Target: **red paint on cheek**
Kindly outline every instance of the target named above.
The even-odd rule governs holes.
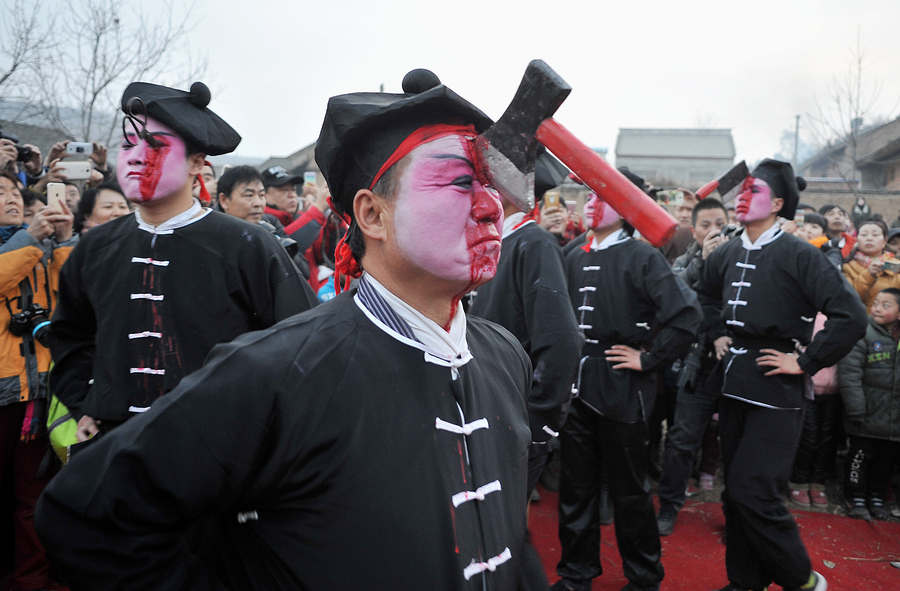
[[[162,174],[163,168],[163,164],[171,148],[168,144],[157,148],[148,146],[145,152],[146,163],[141,177],[139,186],[141,196],[144,201],[151,199],[154,195]]]
[[[738,214],[745,214],[749,212],[753,196],[752,188],[755,180],[752,176],[748,176],[743,181],[735,209]]]

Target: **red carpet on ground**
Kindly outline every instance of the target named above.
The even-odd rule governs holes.
[[[830,514],[796,511],[794,515],[815,568],[827,578],[830,591],[900,591],[900,570],[891,566],[889,562],[900,560],[900,522],[867,522]],[[725,547],[722,543],[724,519],[719,503],[699,503],[689,501],[680,514],[673,535],[663,539],[663,564],[666,572],[661,591],[714,591],[727,583],[724,563]],[[560,556],[560,548],[557,532],[557,495],[540,488],[541,500],[531,505],[530,523],[533,541],[540,554],[551,584],[558,579],[555,568]],[[601,556],[604,574],[595,580],[592,589],[596,591],[619,591],[626,583],[616,545],[613,525],[601,527]]]

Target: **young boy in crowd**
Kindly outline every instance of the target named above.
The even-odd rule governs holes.
[[[846,428],[850,441],[846,471],[846,495],[850,506],[849,515],[854,518],[885,520],[890,514],[885,504],[893,463],[900,453],[900,424],[894,419],[900,412],[900,391],[896,372],[899,355],[896,354],[900,332],[900,288],[886,288],[877,294],[871,306],[868,326],[865,335],[839,364],[839,384],[845,407]]]

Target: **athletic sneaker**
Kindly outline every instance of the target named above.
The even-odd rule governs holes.
[[[660,536],[669,536],[673,531],[675,523],[677,519],[678,513],[673,507],[664,504],[660,509],[657,519],[658,531]]]
[[[802,488],[792,488],[790,492],[790,497],[792,502],[798,505],[805,507],[810,507],[812,503],[810,496],[809,490]]]
[[[891,510],[890,512],[893,517],[900,518],[900,505],[899,505],[895,503],[891,506]]]
[[[813,506],[824,507],[828,505],[828,501],[825,486],[820,484],[814,484],[810,486],[809,495]]]
[[[812,571],[809,582],[805,585],[799,588],[799,591],[827,591],[828,585],[826,580],[823,575],[822,575],[816,571]]]
[[[871,521],[872,517],[866,505],[865,499],[856,497],[850,500],[848,510],[848,516],[857,519],[862,519],[867,521]]]
[[[868,504],[868,508],[873,519],[883,521],[887,520],[890,516],[890,513],[885,505],[884,500],[878,497],[870,497]]]

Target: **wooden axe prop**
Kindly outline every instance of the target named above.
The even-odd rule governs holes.
[[[678,222],[650,197],[551,117],[571,91],[571,87],[551,68],[542,60],[533,60],[529,64],[514,98],[500,119],[476,139],[476,147],[492,185],[507,199],[524,211],[530,211],[534,205],[534,169],[538,141],[542,144],[570,169],[591,189],[655,246],[661,246],[667,242],[677,228]]]
[[[703,199],[715,193],[719,196],[723,203],[727,202],[726,196],[736,187],[740,185],[750,174],[750,172],[744,160],[733,166],[733,167],[717,180],[713,180],[703,186],[695,193],[698,199]]]

